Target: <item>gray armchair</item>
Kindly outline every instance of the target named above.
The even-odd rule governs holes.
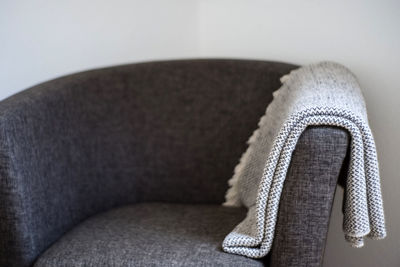
[[[245,216],[246,210],[242,208],[222,207],[228,180],[246,147],[246,142],[272,98],[272,92],[280,86],[279,78],[297,66],[283,63],[240,60],[184,60],[136,64],[93,70],[63,77],[35,86],[0,102],[0,266],[214,266],[321,266],[333,197],[340,172],[344,164],[350,137],[345,130],[332,127],[312,127],[304,132],[296,148],[283,190],[273,248],[268,257],[258,260],[225,253],[220,249],[223,239]]]

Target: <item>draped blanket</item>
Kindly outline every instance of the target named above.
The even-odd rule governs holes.
[[[344,218],[343,227],[345,238],[353,247],[362,247],[365,235],[374,239],[384,238],[386,233],[377,156],[374,140],[368,122],[365,103],[355,76],[344,66],[331,62],[323,62],[299,68],[281,78],[282,87],[274,93],[274,99],[267,108],[266,113],[259,122],[259,127],[248,140],[249,146],[236,167],[233,178],[229,182],[231,188],[227,191],[225,206],[244,206],[248,208],[247,217],[224,239],[223,248],[226,252],[257,258],[265,256],[269,251],[272,244],[281,193],[292,155],[298,139],[307,126],[316,125],[327,125],[345,128],[351,136],[350,164],[346,184],[346,199],[344,205]]]

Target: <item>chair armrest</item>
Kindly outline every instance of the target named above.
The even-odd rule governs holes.
[[[270,262],[272,267],[283,266],[321,266],[325,247],[331,210],[338,178],[344,165],[350,138],[348,134],[344,129],[332,127],[309,127],[303,132],[296,146],[285,182],[280,203],[277,223]]]

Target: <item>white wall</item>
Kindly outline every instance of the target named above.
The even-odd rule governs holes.
[[[196,2],[181,0],[171,0],[167,1],[159,0],[134,1],[124,0],[55,0],[0,0],[0,99],[37,83],[65,74],[91,68],[144,60],[174,58],[191,56],[197,53],[198,47],[196,27],[197,23],[196,10]]]
[[[367,242],[364,249],[351,249],[344,241],[341,229],[340,193],[336,199],[325,256],[324,266],[400,266],[400,162],[399,158],[400,138],[400,1],[396,0],[334,0],[290,0],[252,0],[182,0],[112,1],[100,0],[94,1],[60,0],[23,1],[1,0],[0,5],[0,99],[34,84],[57,76],[89,68],[144,60],[189,57],[223,57],[269,59],[304,64],[321,60],[334,60],[346,65],[356,73],[364,89],[371,125],[375,134],[381,163],[382,182],[389,236],[385,240]]]

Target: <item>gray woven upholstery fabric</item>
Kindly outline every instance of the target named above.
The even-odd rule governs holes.
[[[221,248],[221,241],[234,225],[245,217],[246,210],[239,208],[229,208],[218,205],[196,205],[153,203],[136,204],[111,210],[88,219],[66,234],[41,256],[35,264],[35,267],[67,267],[86,266],[90,267],[125,266],[229,266],[264,266],[261,261],[224,253]]]
[[[264,113],[266,104],[272,99],[272,91],[280,86],[279,78],[297,66],[282,63],[238,60],[184,60],[180,61],[153,62],[120,66],[84,72],[56,79],[33,87],[0,102],[0,266],[28,266],[37,256],[65,232],[87,217],[116,206],[147,201],[165,201],[191,203],[222,203],[227,186],[227,182],[238,159],[246,147],[246,140],[256,126],[259,118]]]
[[[264,114],[266,105],[272,98],[272,91],[280,86],[279,78],[297,66],[288,64],[271,62],[237,60],[184,60],[126,65],[84,72],[59,78],[33,87],[0,102],[0,266],[18,267],[29,266],[49,247],[86,218],[118,206],[146,202],[169,202],[193,204],[221,204],[232,172],[246,146],[246,141],[256,127],[259,119]],[[285,246],[274,247],[272,254],[296,253],[298,243],[290,238]],[[302,166],[310,171],[310,176],[316,170],[314,182],[326,183],[326,179],[318,179],[320,161],[310,161],[310,166]],[[304,205],[323,206],[334,197],[331,190],[317,202],[304,201]],[[314,134],[327,138],[338,134],[330,128],[324,132],[322,128]],[[316,250],[306,250],[307,260],[321,257]],[[342,157],[342,150],[330,148],[331,157]],[[291,190],[307,190],[296,183]],[[282,202],[281,207],[289,217],[295,210],[282,208]],[[290,197],[285,205],[300,201]],[[287,180],[299,179],[294,175]],[[314,223],[312,216],[308,222]],[[307,266],[307,261],[303,261],[303,266]],[[330,174],[336,176],[336,170]]]
[[[309,127],[301,136],[296,146],[284,185],[281,197],[271,256],[271,266],[277,267],[294,266],[314,267],[322,266],[323,257],[334,193],[339,176],[347,176],[346,161],[346,155],[350,139],[348,133],[343,129],[331,127]]]

